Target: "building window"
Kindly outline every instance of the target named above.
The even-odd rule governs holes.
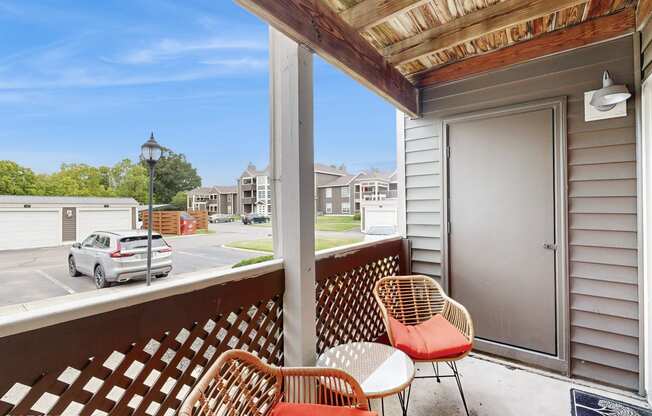
[[[325,197],[328,198],[332,198],[332,188],[326,188],[325,191]]]
[[[327,214],[331,214],[332,212],[332,203],[328,202],[326,204],[326,212]]]
[[[347,214],[351,213],[350,212],[350,203],[348,202],[343,202],[341,206],[342,212],[342,213]]]
[[[347,187],[342,187],[341,190],[341,196],[344,198],[348,198],[350,195],[350,189],[347,185]]]

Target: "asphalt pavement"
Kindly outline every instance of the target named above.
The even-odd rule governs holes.
[[[69,277],[67,263],[69,247],[55,247],[29,250],[0,251],[0,307],[56,297],[69,294],[97,290],[91,278],[87,276]],[[165,279],[176,279],[183,278],[184,274],[209,269],[226,269],[244,259],[260,256],[263,254],[226,248],[222,246],[231,242],[271,237],[272,227],[245,226],[240,223],[227,223],[225,224],[210,224],[210,229],[214,233],[189,236],[170,237],[166,239],[173,249],[173,272]],[[360,232],[354,231],[345,233],[325,232],[318,232],[318,236],[329,237],[362,236]],[[123,285],[140,284],[137,282],[128,282]]]

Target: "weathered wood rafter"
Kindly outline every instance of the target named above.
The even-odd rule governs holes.
[[[636,19],[634,10],[629,7],[615,14],[589,20],[577,25],[545,34],[533,39],[484,55],[474,57],[422,73],[415,77],[415,84],[420,87],[425,87],[461,79],[478,74],[521,63],[540,57],[584,46],[628,34],[634,31]]]
[[[385,48],[383,53],[391,63],[398,65],[436,52],[479,37],[485,34],[496,31],[543,16],[550,14],[562,9],[585,3],[587,0],[509,0],[478,10],[453,20],[446,24],[438,26]]]
[[[426,4],[429,0],[364,0],[352,7],[340,13],[340,17],[352,27],[357,30],[361,30],[381,23],[391,18],[396,15],[416,7]]]
[[[637,6],[637,27],[640,31],[649,20],[652,16],[652,0],[639,0]]]
[[[324,58],[393,103],[398,108],[408,114],[416,116],[418,112],[418,90],[393,66],[357,32],[341,19],[333,10],[320,0],[235,0],[241,5],[268,22],[277,29],[293,39],[317,52]]]

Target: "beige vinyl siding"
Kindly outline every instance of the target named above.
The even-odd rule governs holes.
[[[649,20],[645,27],[643,29],[641,33],[641,46],[642,56],[641,63],[643,74],[642,80],[646,80],[652,73],[652,20]]]
[[[607,69],[618,82],[624,82],[634,91],[633,38],[627,37],[621,39],[545,58],[522,65],[422,91],[424,117],[418,120],[405,119],[405,161],[406,231],[413,244],[413,271],[441,278],[442,247],[441,222],[441,187],[440,143],[442,119],[453,115],[559,96],[567,97],[569,266],[571,344],[570,363],[572,375],[636,390],[639,382],[638,365],[639,361],[638,282],[636,166],[636,148],[634,99],[628,102],[628,117],[585,123],[583,115],[583,95],[585,91],[600,88],[602,72]]]
[[[406,233],[412,244],[412,272],[420,274],[424,274],[439,278],[441,274],[441,159],[440,155],[441,129],[433,121],[423,120],[407,120],[405,132],[405,183],[406,213]]]

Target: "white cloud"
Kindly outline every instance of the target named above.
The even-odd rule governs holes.
[[[31,76],[0,79],[0,90],[43,89],[87,87],[109,87],[147,85],[166,83],[190,81],[213,78],[221,76],[261,70],[267,67],[263,61],[258,62],[254,59],[246,59],[241,61],[235,60],[226,60],[222,62],[213,62],[204,69],[196,70],[175,70],[164,73],[150,74],[126,74],[115,72],[94,71],[84,67],[68,68],[55,74],[50,74],[46,77]]]
[[[246,40],[215,38],[185,41],[174,39],[164,39],[149,47],[130,51],[120,57],[113,59],[114,62],[125,64],[149,64],[182,57],[189,54],[204,53],[218,51],[265,51],[267,46],[264,41],[256,40]]]

